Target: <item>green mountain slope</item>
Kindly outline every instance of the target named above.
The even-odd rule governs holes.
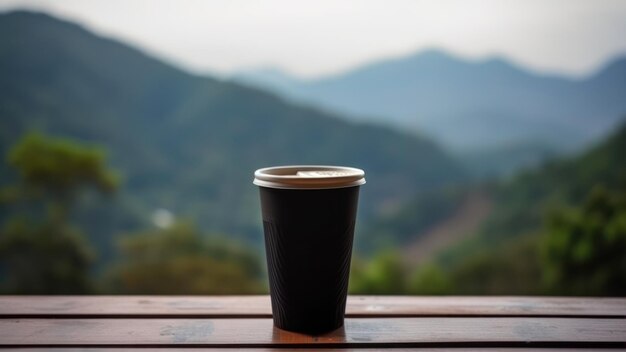
[[[402,248],[426,235],[431,227],[448,221],[463,202],[463,198],[469,194],[480,192],[490,199],[492,205],[489,214],[477,229],[459,229],[465,240],[444,250],[443,259],[447,262],[457,262],[477,252],[515,241],[526,235],[535,233],[543,227],[546,215],[553,209],[580,204],[589,194],[594,187],[600,186],[610,191],[626,188],[626,125],[624,123],[614,134],[598,145],[575,157],[554,160],[527,171],[519,173],[506,180],[481,186],[471,185],[453,189],[441,189],[420,194],[393,212],[376,217],[366,226],[368,232],[372,232],[366,238],[365,244],[378,243],[399,244]]]
[[[343,164],[365,168],[369,183],[363,188],[361,214],[366,219],[377,213],[383,205],[398,202],[421,190],[437,188],[464,180],[462,167],[427,139],[375,125],[351,123],[329,114],[287,103],[275,96],[262,91],[206,77],[193,76],[145,55],[129,46],[93,35],[80,27],[45,15],[25,12],[0,14],[0,151],[4,154],[9,146],[26,131],[35,129],[55,135],[67,136],[100,144],[107,148],[114,165],[124,176],[124,188],[113,207],[97,208],[90,213],[83,209],[82,217],[105,227],[89,228],[87,232],[102,232],[103,236],[147,222],[151,213],[158,208],[170,209],[175,215],[194,219],[205,229],[258,240],[260,231],[257,191],[251,183],[253,170],[261,166],[296,163]],[[11,177],[5,168],[0,179]]]
[[[496,205],[494,213],[485,225],[482,236],[489,241],[496,239],[523,234],[536,229],[542,225],[543,215],[553,207],[564,205],[579,204],[589,193],[594,187],[599,186],[609,190],[619,189],[626,186],[626,124],[623,124],[614,134],[595,147],[576,157],[550,162],[537,169],[521,173],[509,181],[499,185],[494,192]]]
[[[495,207],[481,229],[467,240],[441,253],[438,259],[448,272],[456,294],[534,294],[619,296],[624,294],[626,228],[625,224],[626,166],[626,125],[625,124],[604,142],[575,158],[552,162],[534,171],[525,173],[500,186],[494,191]]]
[[[251,85],[270,89],[296,101],[319,105],[358,120],[379,121],[426,133],[463,159],[473,159],[467,165],[477,176],[509,174],[523,167],[535,166],[549,155],[570,153],[582,150],[603,137],[619,124],[619,119],[626,109],[626,57],[618,57],[589,77],[576,79],[546,74],[538,74],[499,58],[480,60],[466,60],[438,50],[426,50],[408,56],[371,63],[340,74],[313,80],[298,80],[276,70],[249,71],[233,76],[235,80]]]
[[[380,236],[369,239],[395,239],[397,252],[390,252],[385,256],[375,256],[372,263],[356,267],[359,293],[379,294],[385,291],[391,282],[396,284],[394,293],[415,294],[499,295],[619,296],[624,294],[626,265],[626,156],[626,123],[602,143],[576,157],[554,161],[498,184],[486,185],[479,189],[474,186],[420,195],[393,213],[375,219],[366,228],[378,232]],[[483,202],[463,202],[464,193],[475,199],[482,192]],[[396,275],[380,275],[382,267]],[[461,217],[472,213],[472,222]]]

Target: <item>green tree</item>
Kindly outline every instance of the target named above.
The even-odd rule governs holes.
[[[354,294],[399,294],[406,293],[408,286],[407,280],[408,272],[406,267],[399,253],[394,251],[389,250],[380,253],[367,263],[362,263],[357,260],[354,261],[351,273],[350,292]]]
[[[105,167],[105,153],[100,149],[65,139],[53,138],[38,134],[29,134],[22,138],[9,152],[7,160],[9,165],[15,169],[19,180],[16,184],[7,186],[3,190],[2,204],[12,214],[0,231],[0,266],[4,272],[3,289],[8,292],[34,294],[89,293],[93,288],[88,278],[89,266],[93,259],[93,252],[78,229],[73,228],[69,222],[71,208],[80,193],[92,187],[104,193],[114,192],[117,185],[117,176]]]
[[[207,240],[190,224],[178,223],[167,229],[156,229],[125,236],[118,243],[122,260],[109,272],[110,289],[116,293],[139,294],[232,294],[261,293],[266,292],[263,282],[260,261],[255,253],[241,245],[217,239]]]
[[[478,294],[505,295],[519,294],[524,295],[534,295],[543,293],[542,289],[541,274],[542,270],[539,256],[538,241],[538,234],[526,234],[510,241],[486,248],[482,251],[474,253],[450,268],[450,279],[454,284],[454,294],[474,295]]]
[[[424,264],[417,269],[410,279],[409,286],[409,290],[411,294],[426,295],[436,295],[451,294],[453,290],[453,284],[448,274],[438,266],[434,264]]]
[[[583,204],[578,208],[560,209],[551,214],[547,226],[547,235],[543,244],[543,258],[545,269],[544,280],[551,292],[559,294],[578,295],[599,295],[622,296],[626,294],[626,192],[609,193],[603,187],[597,187],[592,190]]]

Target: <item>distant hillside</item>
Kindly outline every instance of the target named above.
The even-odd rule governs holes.
[[[523,236],[535,233],[541,229],[546,216],[553,208],[580,204],[594,187],[600,186],[610,191],[626,188],[626,124],[623,124],[616,132],[594,147],[575,157],[552,161],[533,169],[518,174],[508,180],[482,187],[470,186],[421,194],[394,211],[375,218],[365,227],[379,236],[368,235],[364,244],[394,244],[405,249],[444,240],[437,236],[451,236],[457,239],[456,243],[447,243],[447,247],[438,247],[439,253],[428,253],[431,258],[442,253],[445,261],[457,262],[480,251],[511,243]],[[485,212],[479,214],[482,219],[481,224],[465,225],[452,231],[438,231],[452,221],[456,221],[468,199],[476,198],[481,197],[482,206],[489,205]],[[414,249],[414,254],[423,256],[414,259],[421,259],[425,254]],[[480,212],[478,208],[472,211]]]
[[[591,77],[576,80],[555,76],[535,74],[497,58],[475,61],[464,60],[436,50],[429,50],[406,57],[373,63],[342,74],[312,81],[299,81],[278,73],[266,70],[263,75],[247,72],[235,76],[236,80],[252,85],[269,88],[293,100],[319,105],[331,111],[341,112],[357,120],[381,121],[427,133],[461,156],[483,159],[485,165],[476,165],[479,173],[497,171],[507,172],[519,165],[531,165],[551,154],[582,149],[590,142],[606,134],[626,111],[626,58],[616,59]],[[503,161],[497,151],[503,148],[511,152]]]
[[[363,220],[377,213],[382,206],[399,201],[422,189],[433,189],[462,181],[465,177],[462,167],[433,143],[424,138],[371,124],[347,122],[334,115],[290,104],[271,94],[207,77],[193,76],[145,55],[124,44],[94,35],[76,25],[41,14],[16,12],[0,15],[0,151],[4,156],[8,147],[24,133],[33,129],[59,136],[66,136],[97,143],[106,147],[115,167],[124,174],[124,187],[114,206],[84,215],[85,219],[104,226],[86,230],[111,234],[137,225],[137,219],[145,223],[156,208],[170,209],[175,215],[193,219],[207,230],[222,232],[258,241],[260,231],[257,189],[251,183],[253,170],[263,166],[298,163],[339,164],[357,166],[366,170],[368,183],[363,189],[361,207]],[[0,179],[5,180],[11,176],[3,164]]]
[[[550,162],[539,168],[522,173],[508,181],[501,184],[494,191],[496,205],[482,232],[484,239],[490,242],[496,239],[500,239],[518,235],[538,228],[542,225],[543,217],[553,206],[579,204],[589,193],[593,187],[600,186],[608,190],[622,189],[626,188],[626,133],[626,124],[622,124],[620,128],[605,140],[589,150],[576,157]]]

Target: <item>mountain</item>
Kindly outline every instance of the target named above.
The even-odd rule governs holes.
[[[301,83],[300,80],[284,72],[280,69],[276,67],[262,67],[260,68],[242,70],[234,74],[231,78],[235,81],[244,84],[244,85],[259,86],[264,89],[279,93],[282,92],[289,92]]]
[[[515,293],[589,296],[593,295],[619,296],[624,294],[624,273],[626,253],[626,229],[623,225],[626,213],[626,123],[605,140],[578,156],[551,162],[537,169],[523,173],[496,188],[493,193],[494,209],[477,232],[440,253],[436,260],[448,269],[449,279],[457,285],[455,294],[510,294]]]
[[[568,206],[580,204],[594,187],[601,187],[610,191],[625,188],[626,184],[626,128],[625,122],[607,138],[593,147],[578,155],[564,159],[551,161],[538,168],[521,173],[497,186],[493,191],[495,204],[494,211],[481,231],[483,239],[492,243],[496,239],[501,239],[526,233],[535,230],[542,225],[543,217],[551,208],[564,205]]]
[[[271,89],[295,101],[319,105],[330,111],[337,111],[356,120],[380,121],[429,134],[460,156],[479,157],[492,164],[498,161],[489,159],[497,150],[504,148],[512,151],[504,171],[510,171],[510,163],[521,164],[535,163],[547,150],[549,154],[578,150],[607,133],[619,121],[619,117],[626,111],[626,58],[616,59],[593,75],[583,79],[572,79],[551,75],[542,75],[531,72],[498,58],[474,61],[464,60],[436,50],[428,50],[410,56],[373,63],[342,74],[311,81],[299,81],[281,76],[281,85],[262,75],[243,74],[235,77],[238,81]],[[537,151],[535,158],[528,156]]]
[[[406,250],[413,243],[443,242],[441,238],[423,238],[430,235],[433,229],[450,222],[459,221],[458,216],[466,198],[481,195],[489,202],[489,210],[477,226],[458,226],[448,235],[459,240],[438,252],[427,253],[431,260],[440,253],[445,262],[457,263],[476,254],[484,255],[484,251],[515,243],[526,236],[540,233],[547,216],[552,210],[581,204],[594,188],[600,187],[610,192],[626,189],[626,123],[624,123],[600,143],[575,156],[553,160],[504,180],[477,188],[473,185],[421,194],[394,211],[375,218],[365,227],[370,231],[379,232],[378,236],[365,236],[368,241],[387,241]]]
[[[227,81],[192,75],[150,57],[127,45],[94,35],[79,26],[42,14],[26,12],[0,14],[0,151],[4,156],[9,146],[30,129],[96,143],[107,148],[113,166],[123,173],[124,184],[120,194],[109,207],[89,211],[79,208],[85,218],[98,222],[98,226],[91,224],[87,231],[109,236],[117,232],[146,224],[155,209],[165,208],[180,217],[193,219],[208,231],[215,231],[254,241],[260,240],[260,220],[257,190],[252,184],[252,172],[259,167],[284,164],[334,164],[351,165],[365,169],[368,183],[362,190],[361,219],[367,219],[387,205],[400,202],[419,190],[438,188],[463,181],[466,174],[459,163],[426,138],[373,124],[349,122],[335,115],[289,103],[274,95]],[[2,165],[0,180],[7,181],[12,174]]]

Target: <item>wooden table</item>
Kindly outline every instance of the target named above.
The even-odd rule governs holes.
[[[108,350],[137,347],[162,350],[186,348],[241,348],[255,350],[265,350],[277,348],[340,349],[363,349],[392,348],[408,350],[422,348],[438,351],[448,349],[456,351],[493,349],[504,350],[571,348],[595,349],[604,348],[626,348],[626,299],[618,298],[462,297],[349,296],[345,327],[322,336],[310,336],[283,331],[272,326],[269,296],[183,297],[179,296],[0,296],[0,348]]]

